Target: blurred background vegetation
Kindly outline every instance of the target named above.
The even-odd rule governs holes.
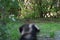
[[[60,26],[59,28],[60,24],[59,25],[60,21],[60,0],[0,0],[0,40],[18,40],[20,38],[19,27],[24,23],[25,19],[31,19],[38,25],[41,30],[41,33],[39,34],[44,35],[42,34],[46,35],[47,33],[51,34],[49,35],[53,37],[55,31],[60,30]]]

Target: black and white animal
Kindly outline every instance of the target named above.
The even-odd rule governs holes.
[[[40,29],[34,24],[26,24],[22,25],[19,29],[20,33],[21,33],[21,37],[20,40],[37,40],[37,33],[38,33]]]

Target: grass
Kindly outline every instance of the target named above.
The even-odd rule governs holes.
[[[40,23],[36,23],[36,24],[40,29],[40,33],[39,34],[43,35],[48,34],[54,32],[58,30],[60,30],[60,23],[52,22],[42,22]],[[18,40],[20,37],[19,27],[23,24],[22,22],[18,23],[19,22],[10,22],[9,24],[8,22],[6,26],[8,30],[7,30],[9,34],[9,36],[7,36],[11,39],[9,40]]]
[[[36,23],[39,27],[41,31],[40,34],[43,35],[47,35],[48,33],[48,35],[52,33],[53,35],[53,32],[59,31],[60,29],[60,23],[52,22],[47,22],[43,23]]]
[[[6,26],[8,30],[10,40],[18,40],[20,36],[19,27],[23,24],[21,23],[11,22],[13,23],[7,23],[7,26]]]

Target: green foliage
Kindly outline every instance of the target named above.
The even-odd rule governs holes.
[[[0,40],[8,40],[9,39],[8,35],[9,37],[8,33],[9,34],[7,30],[6,26],[0,23]]]
[[[29,1],[29,5],[26,6],[26,5],[24,4],[25,2],[24,2],[25,0],[2,0],[0,1],[0,10],[1,10],[0,15],[2,15],[2,13],[7,16],[6,17],[4,16],[4,18],[7,18],[11,13],[14,14],[16,18],[18,16],[18,14],[20,14],[18,11],[19,8],[21,8],[20,12],[21,11],[21,15],[23,15],[25,19],[27,17],[27,18],[35,18],[35,17],[40,17],[40,16],[43,16],[43,14],[47,13],[47,12],[56,12],[60,10],[59,7],[57,7],[57,5],[55,3],[58,3],[53,0],[50,0],[48,1],[48,0],[39,0],[37,1],[37,0],[33,0],[33,1],[31,0],[31,1],[28,0]],[[30,7],[30,9],[27,8],[27,7]],[[25,3],[28,4],[28,2]],[[26,13],[28,16],[26,16]],[[4,11],[2,12],[2,11]],[[5,12],[3,13],[3,12]],[[56,5],[56,6],[55,5]],[[4,9],[3,8],[4,8]],[[5,14],[4,14],[5,13]],[[56,13],[57,14],[57,13]],[[42,14],[42,15],[41,14]]]
[[[31,18],[29,19],[34,19],[35,17],[35,13],[31,13],[33,14],[29,14],[24,17],[26,19]]]
[[[41,16],[43,16],[44,13],[46,16],[47,12],[57,12],[59,9],[57,6],[56,2],[52,0],[40,0],[39,2],[37,0],[36,3],[35,3],[37,6],[35,6],[35,13]],[[55,2],[55,4],[53,4]],[[53,13],[52,13],[53,14]],[[57,14],[57,13],[56,14]],[[42,15],[41,14],[42,14]],[[57,15],[56,15],[57,16]]]
[[[8,21],[9,18],[8,18],[10,14],[14,14],[17,18],[18,14],[18,11],[20,7],[19,8],[19,4],[18,0],[1,0],[0,3],[0,12],[2,13],[0,13],[3,17],[2,21],[3,20]]]
[[[6,23],[10,21],[9,17],[10,13],[10,12],[15,15],[17,16],[18,14],[19,5],[18,0],[0,0],[0,20],[4,21]],[[5,27],[8,25],[2,24],[4,22],[0,23],[0,38],[1,36],[0,40],[11,40],[11,38],[9,34],[10,34],[10,30],[6,28],[8,27]],[[11,8],[14,8],[12,10],[14,11],[10,11]],[[14,35],[15,35],[15,34],[14,33]]]

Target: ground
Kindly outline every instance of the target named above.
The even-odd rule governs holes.
[[[39,35],[41,36],[51,34],[52,36],[53,32],[54,32],[58,30],[60,30],[60,22],[39,22],[41,23],[36,23],[36,24],[40,29],[40,31]],[[7,27],[9,35],[10,40],[18,40],[21,36],[20,37],[19,27],[24,23],[20,22],[11,22],[7,23],[6,27]]]

